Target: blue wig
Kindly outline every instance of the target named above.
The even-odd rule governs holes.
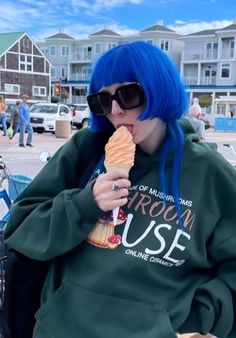
[[[183,134],[177,122],[177,121],[185,112],[187,108],[187,98],[184,85],[181,81],[178,73],[169,58],[163,51],[149,43],[141,41],[124,43],[108,51],[99,58],[94,65],[91,75],[89,93],[92,94],[99,91],[103,87],[118,83],[131,82],[138,82],[143,88],[145,95],[145,106],[144,111],[137,117],[141,121],[157,117],[161,118],[166,124],[167,132],[166,138],[161,148],[161,157],[160,174],[163,191],[167,193],[167,188],[165,170],[165,164],[168,154],[171,149],[175,149],[172,176],[172,192],[177,210],[180,220],[180,212],[178,182],[178,178],[181,164],[183,143]],[[92,116],[91,121],[91,130],[105,130],[108,126],[108,118],[101,116]]]

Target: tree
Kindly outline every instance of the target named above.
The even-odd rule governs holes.
[[[198,97],[199,101],[199,105],[202,107],[207,107],[211,105],[212,103],[212,98],[210,94],[203,94]]]

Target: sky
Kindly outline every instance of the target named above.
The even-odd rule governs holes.
[[[86,38],[91,34],[100,31],[106,27],[122,35],[135,35],[141,30],[151,27],[161,21],[163,25],[173,30],[182,35],[188,34],[206,29],[221,28],[225,27],[236,21],[236,5],[235,0],[66,0],[4,0],[4,6],[2,3],[0,14],[0,33],[13,32],[26,32],[36,41],[40,41],[61,31],[77,39]]]

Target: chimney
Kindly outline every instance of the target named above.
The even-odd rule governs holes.
[[[155,23],[155,25],[158,25],[163,26],[164,23],[163,20],[157,20]]]

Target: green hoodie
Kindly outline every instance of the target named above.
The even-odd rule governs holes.
[[[236,190],[235,186],[236,170],[217,152],[215,144],[194,142],[194,134],[186,134],[185,139],[181,174],[179,179],[181,212],[184,230],[180,227],[171,193],[165,195],[161,189],[158,172],[159,158],[158,154],[148,155],[137,146],[134,166],[130,173],[131,185],[128,204],[120,211],[118,224],[113,227],[110,214],[104,214],[97,206],[92,195],[92,183],[81,190],[78,183],[82,162],[89,162],[98,150],[103,153],[104,144],[107,140],[107,136],[84,129],[75,134],[53,157],[13,205],[10,218],[5,233],[6,243],[20,252],[34,259],[43,260],[53,259],[42,293],[42,304],[36,315],[37,321],[34,332],[34,338],[175,338],[177,332],[210,332],[220,338],[236,338],[236,328],[232,329],[235,319],[233,315],[233,304],[236,288],[236,235],[235,214]],[[172,154],[166,162],[166,172],[169,177],[172,167]],[[191,128],[187,126],[187,133],[192,132]]]

